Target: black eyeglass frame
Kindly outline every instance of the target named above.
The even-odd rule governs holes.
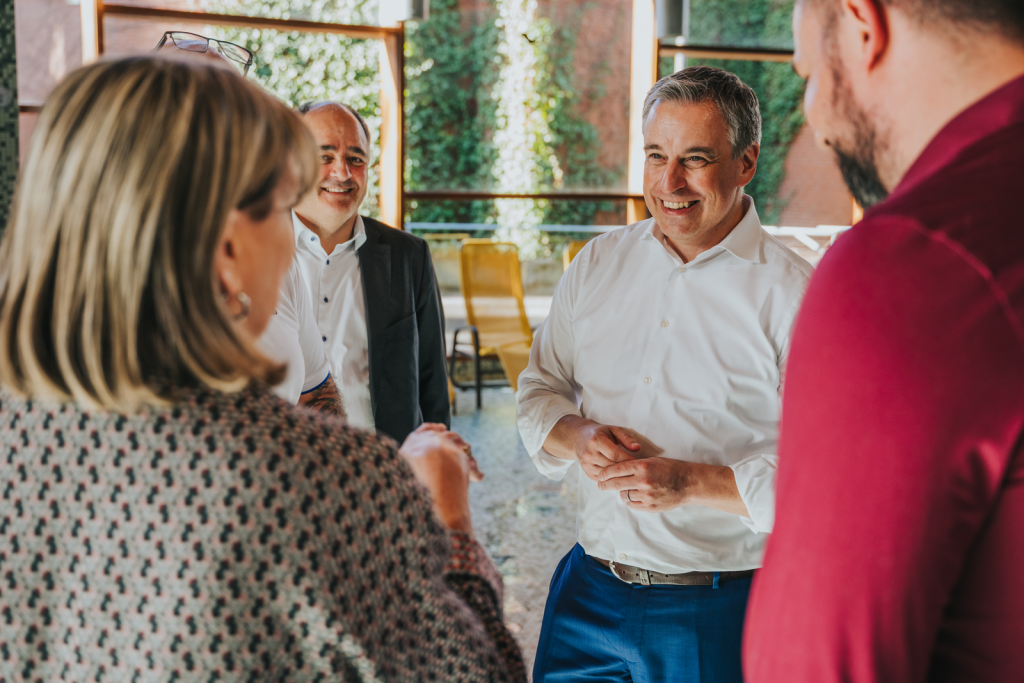
[[[209,51],[211,43],[233,47],[248,55],[247,60],[243,62],[233,56],[222,48],[217,49],[217,53],[229,60],[242,65],[243,69],[243,75],[247,75],[249,69],[254,61],[254,54],[249,50],[237,44],[185,31],[165,31],[153,52],[160,50],[169,39],[176,48],[193,52],[205,52]],[[179,45],[174,35],[185,36],[196,39],[196,42],[205,42],[205,50],[190,50]]]

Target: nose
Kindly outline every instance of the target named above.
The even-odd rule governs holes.
[[[676,162],[667,164],[665,172],[662,179],[662,191],[668,194],[674,193],[685,188],[688,184],[686,176],[686,170],[682,163]]]
[[[342,182],[348,180],[352,174],[348,163],[342,159],[338,159],[331,165],[330,172],[330,177]]]

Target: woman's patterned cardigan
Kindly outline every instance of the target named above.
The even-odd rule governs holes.
[[[429,495],[417,482],[392,441],[284,403],[260,386],[236,394],[202,391],[185,393],[174,406],[126,416],[0,395],[0,680],[5,681],[420,681],[526,681],[520,651],[502,623],[501,579],[479,545],[464,534],[449,534],[434,513]]]

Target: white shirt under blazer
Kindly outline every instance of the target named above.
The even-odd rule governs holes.
[[[743,570],[760,567],[767,535],[773,528],[781,381],[793,325],[812,267],[762,229],[752,199],[744,197],[749,209],[724,241],[686,264],[666,246],[653,218],[596,237],[575,258],[557,286],[549,316],[536,335],[528,368],[519,377],[518,425],[527,450],[542,474],[560,480],[574,462],[553,457],[542,446],[553,425],[565,415],[579,415],[603,424],[623,426],[637,435],[644,447],[639,457],[662,457],[731,467],[750,518],[689,504],[659,514],[629,509],[616,491],[603,491],[579,469],[578,541],[589,555],[664,573]]]
[[[369,385],[369,361],[366,307],[357,251],[367,240],[361,215],[356,217],[351,238],[346,242],[336,245],[330,255],[325,252],[317,235],[307,228],[293,212],[293,222],[296,244],[296,262],[303,276],[314,317],[330,364],[330,369],[343,400],[350,426],[373,430],[374,424]]]

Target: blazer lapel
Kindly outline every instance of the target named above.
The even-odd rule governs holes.
[[[391,249],[390,245],[380,243],[381,229],[370,219],[364,217],[363,221],[367,240],[357,252],[363,288],[367,322],[367,333],[370,376],[371,409],[376,416],[377,394],[376,379],[380,374],[377,367],[378,363],[376,351],[381,351],[385,340],[385,333],[390,317],[391,261]]]

